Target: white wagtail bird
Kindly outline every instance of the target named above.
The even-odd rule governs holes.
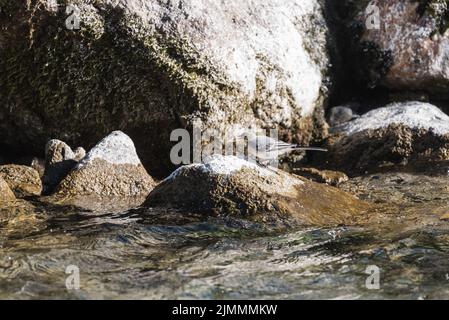
[[[253,132],[245,132],[237,135],[236,138],[236,143],[247,146],[248,158],[264,166],[268,166],[272,163],[278,161],[279,157],[289,154],[295,151],[314,151],[327,152],[327,149],[315,147],[305,147],[294,144],[284,142],[274,138],[263,135],[258,135]]]

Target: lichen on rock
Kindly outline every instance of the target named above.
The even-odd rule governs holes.
[[[449,27],[449,0],[417,0],[420,4],[418,8],[418,12],[422,15],[426,14],[434,18],[436,22],[437,29],[434,31],[444,35]]]

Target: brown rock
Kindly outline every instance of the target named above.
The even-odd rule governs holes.
[[[438,96],[448,97],[449,81],[449,9],[447,1],[434,0],[426,1],[404,0],[385,0],[363,1],[346,0],[338,2],[343,8],[342,13],[346,18],[347,33],[351,50],[346,50],[351,54],[348,58],[354,67],[354,71],[358,74],[357,81],[361,80],[371,87],[380,85],[391,89],[402,90],[422,90]],[[375,7],[379,8],[378,17],[379,25],[375,25]],[[370,11],[368,5],[372,6]]]
[[[148,174],[138,158],[133,142],[128,136],[119,131],[115,131],[98,143],[59,185],[55,192],[58,195],[73,197],[94,195],[100,197],[130,197],[146,195],[152,190],[155,185],[154,181]]]
[[[9,186],[4,179],[0,176],[0,204],[1,206],[2,202],[6,202],[15,200],[15,198],[14,194],[9,187]]]
[[[32,168],[27,166],[17,165],[5,165],[0,167],[0,175],[8,184],[11,189],[17,197],[38,196],[42,193],[42,185],[41,180],[39,174],[36,170]]]
[[[101,196],[137,196],[151,191],[155,184],[154,180],[149,176],[144,167],[140,164],[136,165],[132,164],[119,164],[121,165],[112,164],[102,159],[94,159],[86,167],[76,168],[61,182],[56,191],[56,193],[68,195],[89,195],[93,194]]]
[[[449,160],[449,117],[436,107],[429,104],[416,102],[392,104],[385,107],[373,110],[359,118],[340,127],[339,131],[328,139],[328,153],[314,164],[321,168],[341,170],[351,175],[355,175],[370,171],[408,164],[416,164],[423,162]]]
[[[181,167],[154,189],[150,194],[144,205],[151,207],[162,207],[201,213],[207,216],[213,215],[237,217],[277,225],[321,225],[357,224],[367,220],[367,211],[370,205],[355,198],[350,195],[335,188],[312,182],[289,174],[282,171],[267,169],[234,157],[215,156],[203,164],[197,164]]]
[[[323,183],[334,186],[337,186],[349,180],[349,177],[345,173],[337,171],[325,170],[320,170],[313,168],[294,168],[294,173],[298,175],[319,183]]]

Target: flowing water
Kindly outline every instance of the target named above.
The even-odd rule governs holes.
[[[242,220],[211,218],[204,222],[196,216],[145,209],[98,215],[72,207],[56,207],[34,202],[17,204],[11,208],[0,210],[0,299],[133,299],[245,299],[258,298],[281,299],[368,299],[372,298],[405,299],[428,299],[449,298],[449,229],[441,218],[449,202],[448,178],[423,176],[402,173],[369,176],[351,181],[345,188],[370,201],[391,205],[391,215],[375,225],[327,229],[319,228],[302,228],[281,232]],[[76,265],[80,273],[80,290],[66,288],[66,269]],[[366,285],[368,266],[376,265],[380,269],[379,289],[368,289]]]

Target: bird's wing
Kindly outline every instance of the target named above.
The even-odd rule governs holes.
[[[267,152],[276,152],[288,150],[316,151],[327,152],[327,149],[315,147],[302,147],[298,145],[285,142],[266,136],[261,135],[256,137],[253,139],[249,139],[249,145],[250,145],[258,150],[263,150]]]
[[[266,144],[259,144],[260,147],[265,147],[266,150],[270,152],[271,151],[279,151],[289,149],[291,149],[295,147],[295,145],[281,141],[271,138],[266,137],[265,141],[263,142]]]
[[[290,148],[295,147],[295,145],[281,141],[277,141],[277,143],[273,146],[279,148],[284,148],[288,147]]]

